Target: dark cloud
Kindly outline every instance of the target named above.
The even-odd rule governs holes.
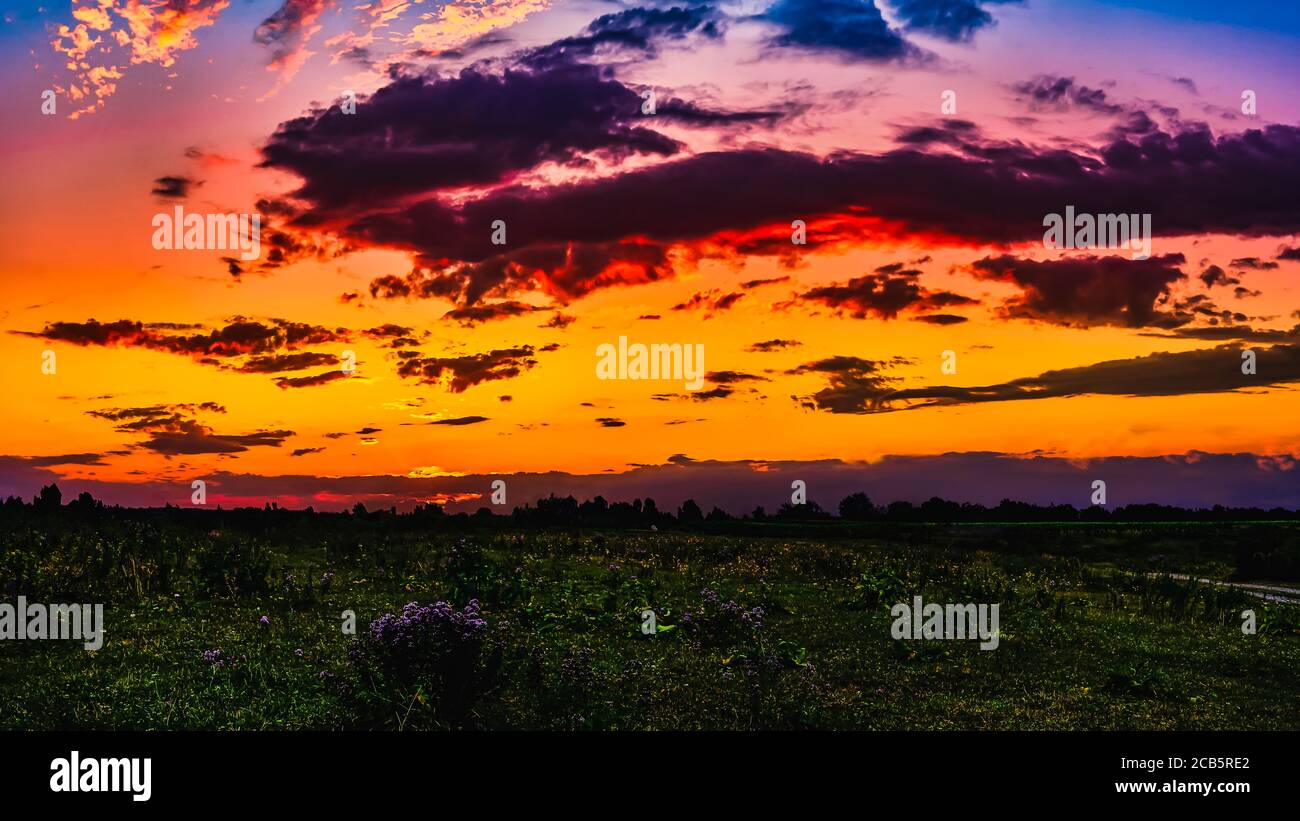
[[[223,327],[199,333],[182,333],[164,323],[150,324],[127,320],[104,323],[91,319],[85,322],[51,322],[40,332],[13,332],[20,334],[85,346],[122,347],[137,347],[200,358],[224,358],[273,353],[281,349],[293,349],[302,346],[348,340],[349,332],[345,329],[330,329],[314,325],[278,319],[263,322],[235,316]]]
[[[994,25],[994,18],[981,6],[1004,2],[1017,2],[1017,0],[894,0],[890,4],[895,13],[906,22],[905,28],[910,31],[920,31],[952,41],[968,41],[977,30]]]
[[[626,422],[618,418],[602,417],[595,420],[601,427],[621,427],[626,425]]]
[[[754,343],[746,348],[747,351],[754,352],[770,352],[800,346],[802,343],[796,340],[780,339],[772,339]]]
[[[445,384],[449,392],[460,393],[472,386],[486,382],[513,378],[536,365],[531,345],[521,347],[493,350],[487,353],[450,357],[415,357],[402,362],[398,370],[399,376],[418,379],[421,384]]]
[[[748,290],[767,285],[783,283],[791,281],[791,277],[786,276],[769,278],[749,280],[741,283],[743,289]]]
[[[699,310],[705,312],[705,319],[715,313],[729,310],[741,299],[745,297],[744,293],[736,292],[724,293],[716,289],[697,293],[687,300],[674,306],[671,310],[678,311],[684,311]]]
[[[1173,353],[1157,353],[1137,358],[1107,361],[1079,367],[1051,371],[1035,376],[979,387],[933,386],[900,390],[884,396],[874,409],[894,409],[895,403],[905,403],[905,409],[949,405],[1091,395],[1166,396],[1227,392],[1300,382],[1300,344],[1281,344],[1256,350],[1258,374],[1243,374],[1242,369],[1242,347],[1235,345]]]
[[[467,68],[455,77],[440,79],[400,78],[358,103],[354,114],[345,114],[335,106],[281,124],[263,148],[263,166],[289,171],[305,181],[294,196],[313,204],[312,214],[299,217],[299,224],[315,223],[337,213],[351,216],[368,209],[401,204],[401,200],[421,193],[503,183],[524,171],[549,162],[573,168],[586,167],[593,157],[615,162],[637,155],[666,157],[680,152],[682,145],[650,127],[652,123],[674,121],[691,126],[770,121],[777,113],[708,112],[680,101],[664,100],[657,105],[654,118],[642,115],[642,96],[592,65],[557,65],[541,70],[508,69],[498,75]]]
[[[964,141],[978,136],[978,128],[973,121],[955,119],[944,119],[937,125],[902,127],[895,138],[896,142],[903,145],[927,146],[933,144],[945,144],[961,147]]]
[[[707,390],[699,390],[682,393],[672,393],[654,394],[650,397],[656,401],[686,400],[698,402],[706,402],[726,398],[736,393],[735,389],[726,385],[720,385]]]
[[[323,452],[326,449],[322,447],[316,447],[312,448],[301,448],[293,450],[290,454],[291,457],[299,457],[315,453]]]
[[[280,354],[256,356],[251,357],[238,367],[239,371],[251,373],[273,373],[302,370],[311,367],[336,364],[338,360],[335,355],[311,352],[302,352],[291,354]]]
[[[17,334],[84,346],[133,347],[186,356],[198,363],[244,373],[265,374],[293,371],[338,363],[335,354],[297,350],[307,346],[351,341],[355,333],[345,328],[332,328],[274,318],[263,321],[234,316],[222,327],[209,330],[194,325],[173,323],[145,323],[127,320],[105,323],[92,319],[85,322],[56,322],[47,324],[41,332],[10,331]],[[340,371],[330,371],[312,376],[274,379],[275,384],[282,388],[319,386],[348,375]],[[414,338],[394,336],[401,333],[414,333],[412,329],[394,325],[386,325],[360,332],[360,336],[376,339],[390,339],[395,343],[417,343]]]
[[[524,53],[519,59],[525,64],[541,67],[585,61],[595,57],[598,52],[631,53],[643,58],[652,57],[658,53],[658,45],[663,42],[680,41],[694,34],[715,40],[721,37],[724,17],[718,10],[704,4],[689,7],[657,8],[633,8],[604,15],[593,21],[579,35],[564,38]]]
[[[154,196],[164,200],[178,200],[187,198],[192,188],[202,183],[185,176],[173,175],[159,177],[154,180],[154,186],[151,191]]]
[[[1271,270],[1279,268],[1278,262],[1261,260],[1256,257],[1245,257],[1231,260],[1230,267],[1258,270]]]
[[[1031,107],[1036,110],[1064,110],[1070,108],[1080,108],[1111,115],[1120,114],[1125,110],[1123,106],[1108,102],[1104,91],[1077,84],[1072,77],[1044,75],[1016,85],[1015,90],[1027,99]]]
[[[1147,332],[1142,335],[1166,338],[1191,339],[1223,342],[1234,341],[1269,342],[1300,341],[1300,325],[1288,329],[1258,329],[1243,325],[1211,325],[1198,327],[1183,327],[1161,333]]]
[[[199,413],[225,413],[225,408],[217,403],[206,402],[193,404],[175,404],[128,408],[112,408],[86,412],[92,416],[115,422],[115,429],[121,432],[147,435],[146,439],[139,443],[138,447],[165,455],[226,454],[242,453],[252,447],[279,447],[295,432],[287,430],[265,430],[244,434],[218,434],[209,426],[199,421],[197,417]]]
[[[777,0],[760,17],[782,29],[770,42],[775,47],[792,48],[828,53],[846,60],[872,62],[917,61],[925,59],[927,55],[909,42],[886,22],[873,0]]]
[[[314,387],[325,385],[338,380],[347,378],[348,374],[340,370],[322,372],[314,375],[299,377],[279,377],[274,380],[275,385],[282,389]]]
[[[77,453],[73,454],[58,454],[43,456],[8,456],[0,457],[0,460],[9,460],[33,467],[41,468],[62,465],[93,466],[103,466],[107,464],[102,460],[105,454],[93,453]]]
[[[827,376],[828,386],[799,401],[811,409],[827,410],[833,413],[861,413],[879,409],[882,400],[893,392],[899,378],[885,375],[882,371],[904,361],[900,359],[885,361],[869,360],[851,356],[838,355],[807,363],[786,371],[786,375],[817,374]]]
[[[722,385],[731,385],[739,382],[756,381],[771,381],[766,377],[761,375],[738,371],[730,370],[712,371],[705,374],[705,379],[710,382]]]
[[[517,301],[504,301],[496,303],[486,303],[456,308],[444,314],[442,318],[456,321],[466,327],[470,327],[483,322],[512,317],[545,309]]]
[[[488,417],[480,416],[465,416],[463,417],[454,417],[434,420],[427,423],[431,425],[439,425],[462,426],[476,424],[490,420]]]
[[[799,300],[823,304],[840,313],[859,319],[870,317],[893,319],[902,311],[928,311],[944,307],[979,304],[977,300],[947,291],[931,291],[918,283],[919,271],[903,270],[893,274],[885,273],[868,274],[853,279],[844,284],[835,284],[814,288],[799,295]]]
[[[414,328],[389,323],[361,331],[362,335],[370,338],[377,339],[409,338],[415,334]]]
[[[1076,327],[1089,327],[1101,325],[1172,328],[1192,322],[1192,314],[1172,303],[1170,285],[1186,278],[1178,266],[1185,261],[1182,254],[1168,254],[1143,260],[1117,256],[1099,257],[1087,256],[1037,261],[1005,255],[980,259],[969,266],[972,273],[980,278],[1011,283],[1022,289],[1022,295],[1007,300],[998,311],[1006,318],[1026,319]]]
[[[950,314],[929,314],[913,317],[914,321],[918,321],[930,324],[945,326],[948,325],[959,324],[968,321],[968,318],[963,316]]]
[[[653,118],[641,114],[641,95],[592,66],[565,64],[539,69],[469,70],[445,79],[399,78],[361,103],[353,116],[332,107],[282,124],[264,148],[264,165],[290,172],[303,181],[294,198],[281,202],[294,235],[327,236],[344,248],[384,247],[408,252],[414,263],[410,274],[376,278],[369,289],[376,298],[446,298],[463,307],[541,289],[563,303],[600,288],[657,281],[673,276],[676,251],[687,261],[741,253],[790,254],[788,226],[795,217],[813,224],[808,250],[839,247],[883,235],[939,244],[1009,244],[1041,238],[1043,216],[1073,204],[1080,213],[1152,213],[1161,236],[1186,234],[1293,235],[1300,219],[1300,127],[1277,125],[1216,137],[1204,125],[1189,125],[1171,135],[1069,78],[1045,77],[1022,85],[1023,93],[1043,106],[1079,106],[1127,118],[1104,144],[1075,150],[984,138],[969,122],[955,120],[905,134],[899,148],[876,155],[840,151],[827,157],[763,147],[685,155],[682,144],[653,128],[664,118],[683,124],[724,124],[730,117],[667,102]],[[768,10],[767,20],[796,27],[812,41],[835,35],[868,50],[874,46],[850,24],[852,15],[881,16],[871,3],[781,1]],[[548,186],[522,174],[557,164],[579,180]],[[494,221],[508,225],[508,246],[491,244]],[[635,170],[605,173],[634,157]],[[950,151],[922,151],[930,142],[944,142]]]
[[[1202,282],[1208,287],[1236,285],[1241,281],[1230,276],[1220,267],[1216,265],[1209,265],[1199,276]]]
[[[619,284],[640,284],[670,277],[672,273],[667,248],[662,245],[637,241],[622,242],[541,244],[476,260],[449,263],[428,260],[433,268],[417,268],[404,278],[385,276],[370,282],[370,294],[377,298],[444,298],[473,305],[486,296],[501,296],[538,285],[562,302],[582,296],[594,289]],[[366,233],[366,241],[386,245],[389,237],[404,243],[401,237],[408,229],[377,217],[356,226]]]

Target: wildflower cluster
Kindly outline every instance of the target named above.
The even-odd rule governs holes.
[[[482,652],[488,632],[488,623],[481,615],[479,601],[473,599],[460,611],[444,600],[425,606],[414,602],[406,604],[400,613],[385,614],[372,622],[367,632],[348,648],[348,660],[359,680],[371,682],[381,691],[416,692],[418,701],[428,700],[442,720],[457,724],[468,711],[482,683],[480,672]]]
[[[246,660],[246,656],[242,656],[227,655],[219,648],[205,650],[203,653],[203,659],[215,669],[236,669],[242,662]]]
[[[695,609],[684,612],[680,620],[683,630],[698,643],[703,645],[724,646],[755,642],[760,635],[764,625],[764,611],[762,607],[747,608],[732,600],[724,600],[712,587],[701,590],[701,604]]]

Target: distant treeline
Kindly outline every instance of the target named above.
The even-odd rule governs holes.
[[[771,512],[760,506],[744,516],[734,516],[716,507],[706,514],[694,500],[687,500],[675,511],[661,510],[652,498],[612,503],[600,496],[581,502],[571,496],[554,496],[504,512],[481,506],[475,513],[448,514],[438,504],[425,504],[401,514],[395,508],[368,510],[360,502],[347,512],[317,512],[311,507],[295,511],[270,503],[261,508],[251,507],[222,510],[220,506],[131,509],[108,507],[85,492],[65,505],[57,484],[44,487],[30,504],[12,495],[0,505],[1,513],[57,514],[81,517],[119,513],[203,518],[216,517],[252,524],[259,520],[280,524],[297,517],[326,520],[339,518],[389,522],[398,526],[462,528],[520,528],[565,527],[665,529],[717,531],[756,525],[833,525],[847,523],[903,523],[1198,522],[1300,521],[1300,510],[1222,507],[1192,509],[1156,504],[1136,504],[1113,508],[1095,506],[1079,509],[1069,505],[1041,505],[1005,499],[995,506],[955,502],[935,497],[918,505],[904,500],[878,506],[862,491],[842,498],[834,514],[814,502],[796,505],[788,503]]]

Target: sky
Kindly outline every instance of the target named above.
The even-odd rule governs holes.
[[[194,480],[206,482],[207,504],[388,508],[436,502],[461,511],[488,505],[492,480],[505,480],[509,508],[553,493],[621,500],[651,494],[667,509],[687,498],[741,512],[788,502],[795,479],[825,508],[857,489],[877,499],[1091,503],[1095,480],[1106,482],[1107,502],[1300,507],[1296,387],[1300,375],[1300,111],[1300,11],[1273,3],[1029,0],[745,0],[738,2],[503,0],[78,0],[0,5],[0,82],[8,110],[0,137],[0,348],[9,400],[0,405],[0,495],[32,496],[45,483],[124,505],[191,504]],[[1046,219],[1074,212],[1149,218],[1150,248],[1063,248],[1044,241]],[[600,351],[619,342],[703,350],[702,379],[602,379]],[[258,216],[257,258],[202,237],[192,248],[159,247],[157,225],[181,214]]]

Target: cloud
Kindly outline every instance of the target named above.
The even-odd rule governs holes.
[[[185,199],[189,196],[191,188],[202,183],[185,176],[165,176],[155,179],[151,193],[160,199],[167,200]]]
[[[1027,100],[1032,109],[1061,111],[1073,108],[1089,110],[1098,113],[1113,115],[1121,113],[1125,110],[1123,106],[1108,102],[1104,91],[1077,84],[1073,78],[1049,75],[1043,75],[1015,86],[1015,91]]]
[[[728,370],[722,371],[713,371],[706,373],[705,379],[713,383],[724,385],[732,385],[740,382],[759,381],[770,381],[767,377],[760,375],[740,371]]]
[[[73,78],[66,83],[55,83],[54,90],[77,106],[69,115],[72,120],[99,109],[115,94],[118,82],[133,65],[148,64],[170,69],[176,62],[180,52],[194,48],[198,43],[195,34],[199,29],[213,25],[229,4],[229,0],[95,0],[72,6],[73,25],[61,24],[54,28],[51,45],[55,52],[65,56]]]
[[[138,447],[171,457],[177,455],[218,454],[242,453],[252,447],[279,447],[295,432],[288,430],[261,430],[245,434],[218,434],[209,426],[198,421],[197,413],[225,413],[225,408],[217,403],[205,402],[194,404],[175,404],[87,411],[88,415],[114,422],[116,431],[147,435],[146,439],[138,443]]]
[[[902,311],[927,311],[947,307],[979,304],[977,300],[947,291],[932,291],[920,285],[918,279],[920,272],[915,270],[903,270],[894,274],[882,273],[867,274],[853,279],[844,284],[834,284],[811,289],[799,295],[799,300],[823,304],[840,313],[859,319],[870,317],[893,319]]]
[[[673,306],[672,311],[684,311],[699,310],[705,312],[705,319],[716,313],[728,310],[747,295],[739,292],[724,293],[716,289],[703,292],[698,292],[685,301]]]
[[[982,279],[1012,283],[1022,289],[1022,294],[1007,300],[998,312],[1006,318],[1032,320],[1073,327],[1091,327],[1101,325],[1172,328],[1192,322],[1193,315],[1172,304],[1170,286],[1187,278],[1179,267],[1185,260],[1182,254],[1168,254],[1141,260],[1117,256],[1100,257],[1086,256],[1040,261],[1005,255],[980,259],[969,266],[971,273]]]
[[[354,214],[370,205],[390,205],[416,194],[466,186],[499,184],[544,162],[573,167],[589,156],[616,160],[636,155],[669,156],[681,150],[679,142],[647,127],[639,94],[591,66],[575,65],[541,71],[507,70],[498,76],[470,69],[446,79],[399,78],[358,103],[352,115],[334,106],[281,124],[263,148],[263,166],[290,172],[305,180],[294,196],[312,203],[314,220],[338,213]],[[341,154],[350,157],[345,167],[336,161]]]
[[[861,413],[879,409],[884,398],[893,392],[899,380],[882,372],[904,361],[900,359],[886,361],[870,360],[852,356],[838,355],[800,365],[786,371],[787,375],[817,374],[827,376],[829,386],[800,401],[810,409],[828,410],[833,413]]]
[[[919,31],[952,41],[969,41],[977,30],[993,26],[995,22],[992,16],[981,6],[1001,2],[1015,2],[1019,0],[893,0],[891,5],[896,14],[906,21],[905,28],[910,31]]]
[[[746,281],[741,283],[741,287],[746,290],[773,284],[778,284],[791,281],[791,277],[787,276],[757,279]]]
[[[1273,261],[1263,261],[1256,257],[1235,258],[1230,262],[1230,267],[1257,270],[1273,270],[1279,267],[1278,263]]]
[[[475,385],[487,382],[515,378],[538,363],[533,357],[534,349],[529,345],[514,348],[498,349],[486,353],[449,357],[413,357],[401,363],[398,370],[399,375],[406,378],[415,378],[422,384],[436,384],[445,386],[451,393],[460,393]]]
[[[439,425],[462,426],[476,424],[490,420],[488,417],[480,416],[464,416],[462,417],[452,417],[429,421],[427,424],[434,425]]]
[[[1300,344],[1292,343],[1257,349],[1258,374],[1242,374],[1242,347],[1235,345],[1173,353],[1156,353],[1136,358],[1107,361],[1079,367],[1049,371],[1039,375],[978,387],[932,386],[899,390],[880,397],[874,409],[891,409],[895,403],[905,403],[905,409],[962,404],[1066,397],[1083,395],[1166,396],[1226,392],[1300,382]],[[868,407],[859,407],[855,412],[865,412]]]
[[[280,349],[292,349],[311,344],[345,341],[350,337],[346,329],[336,329],[280,319],[270,319],[265,322],[235,316],[223,327],[198,333],[183,333],[194,326],[176,327],[166,323],[148,324],[130,320],[101,323],[93,319],[82,322],[52,322],[39,332],[16,331],[12,333],[85,346],[120,347],[137,347],[200,358],[223,358],[272,353]]]
[[[780,339],[779,338],[753,343],[745,349],[751,352],[772,352],[802,345],[802,343],[796,340]]]
[[[505,301],[496,303],[487,303],[457,308],[445,313],[442,318],[456,321],[467,327],[491,320],[508,318],[544,309],[528,304],[515,301]]]
[[[93,453],[76,453],[74,454],[55,454],[44,456],[5,456],[0,459],[40,468],[64,465],[89,466],[102,466],[107,464],[102,460],[105,454]]]
[[[1143,335],[1167,338],[1192,339],[1208,341],[1234,341],[1271,342],[1300,341],[1300,324],[1289,329],[1258,329],[1242,325],[1210,325],[1210,326],[1178,328],[1164,333],[1147,333]]]
[[[919,61],[926,57],[925,53],[907,41],[885,21],[873,0],[777,0],[760,17],[779,27],[782,31],[769,41],[772,46],[828,53],[849,61],[882,62]]]
[[[335,355],[311,352],[302,352],[291,354],[274,354],[251,357],[238,367],[238,371],[252,373],[272,373],[301,370],[305,368],[336,364],[338,359]]]
[[[511,26],[550,6],[550,0],[454,0],[443,4],[436,10],[421,16],[427,21],[414,26],[403,42],[419,53],[435,54],[461,46],[494,31]]]
[[[601,427],[621,427],[626,425],[626,422],[618,418],[602,417],[595,420]]]
[[[129,320],[102,323],[93,319],[82,322],[49,322],[41,332],[13,331],[9,333],[86,346],[139,348],[189,357],[197,363],[245,373],[262,374],[278,373],[338,363],[335,354],[298,350],[307,346],[351,341],[355,333],[345,328],[333,328],[275,318],[263,321],[234,316],[222,327],[210,329],[195,325],[175,323],[145,323]],[[339,370],[306,377],[276,378],[274,383],[281,388],[306,387],[324,384],[347,376]],[[391,338],[393,343],[417,341],[398,334],[413,333],[412,329],[394,325],[386,325],[360,332],[360,336],[378,339]]]
[[[713,40],[721,38],[724,16],[716,9],[703,4],[689,7],[655,8],[633,8],[604,15],[593,21],[578,35],[564,38],[526,52],[520,58],[521,62],[538,67],[589,60],[601,52],[632,53],[644,59],[656,56],[660,42],[681,41],[693,34]]]
[[[824,217],[829,227],[821,233],[810,228],[810,247],[856,244],[871,237],[909,238],[936,244],[995,244],[1042,240],[1042,217],[1073,203],[1080,213],[1111,213],[1120,208],[1158,214],[1161,234],[1231,233],[1257,236],[1293,233],[1300,216],[1300,128],[1273,126],[1213,141],[1205,132],[1148,135],[1139,142],[1115,141],[1102,149],[1103,160],[1062,150],[1037,151],[1023,146],[965,142],[964,154],[928,154],[904,148],[881,155],[838,154],[823,160],[808,154],[767,149],[708,152],[609,177],[546,188],[497,191],[453,208],[422,202],[398,213],[368,216],[343,230],[349,242],[399,248],[415,253],[418,269],[406,290],[468,300],[543,286],[572,298],[599,287],[657,281],[673,274],[668,252],[675,247],[697,255],[726,253],[743,242],[742,233],[761,229],[786,231],[790,213]],[[503,254],[488,243],[488,227],[495,218],[508,222],[513,250]],[[585,252],[591,264],[576,266],[571,260]],[[371,290],[385,291],[387,282],[376,281]]]
[[[275,87],[265,96],[268,97],[290,80],[313,53],[307,50],[308,41],[321,29],[320,16],[334,5],[333,0],[284,0],[283,5],[261,23],[254,32],[253,41],[272,50],[268,69],[280,75]]]
[[[418,267],[405,277],[387,276],[373,280],[369,286],[372,297],[387,299],[404,298],[445,298],[471,305],[486,297],[498,297],[524,290],[540,289],[563,304],[599,288],[651,282],[671,277],[672,271],[667,248],[655,243],[630,241],[606,243],[573,243],[539,244],[477,260],[455,262],[431,261],[433,268]],[[377,218],[357,227],[368,232],[368,241],[378,238],[369,229],[380,224]],[[395,228],[400,235],[409,227],[387,224],[383,231]]]
[[[1236,285],[1241,281],[1233,277],[1228,276],[1222,268],[1216,265],[1209,265],[1199,276],[1202,282],[1208,287]]]
[[[335,370],[302,377],[279,377],[274,380],[275,385],[282,389],[314,387],[325,385],[335,381],[348,378],[349,374],[340,370]]]

